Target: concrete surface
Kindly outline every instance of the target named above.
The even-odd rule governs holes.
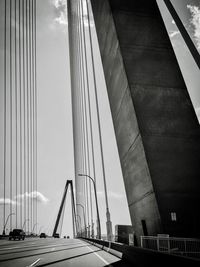
[[[36,267],[43,266],[66,266],[87,267],[91,267],[98,266],[96,267],[111,266],[117,266],[121,267],[125,266],[129,267],[131,266],[128,262],[108,253],[105,251],[82,240],[74,239],[55,239],[51,238],[41,239],[31,239],[27,239],[24,241],[0,241],[0,267],[24,267],[31,266],[34,262]]]
[[[137,236],[145,234],[140,221],[145,220],[148,234],[153,235],[160,233],[165,233],[175,236],[200,237],[200,214],[197,209],[200,201],[200,128],[172,47],[155,0],[91,0],[92,4],[102,60],[118,147],[127,196],[131,218]],[[177,218],[176,222],[171,221],[171,212],[176,212]]]

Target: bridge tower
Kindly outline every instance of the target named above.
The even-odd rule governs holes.
[[[200,158],[200,128],[182,75],[157,4],[155,0],[91,0],[106,82],[121,164],[128,202],[132,223],[137,236],[144,235],[154,235],[160,233],[165,233],[174,236],[200,237],[200,214],[198,210],[198,204],[200,200],[200,170],[199,166]]]
[[[73,232],[74,238],[76,235],[76,228],[75,207],[74,193],[73,188],[73,184],[72,180],[67,180],[64,190],[63,196],[61,202],[57,217],[53,232],[52,236],[54,237],[57,232],[58,226],[60,222],[61,216],[61,215],[64,211],[65,203],[68,189],[69,185],[71,190],[71,194],[72,212],[73,228]]]

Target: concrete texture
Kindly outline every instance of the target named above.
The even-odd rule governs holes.
[[[167,267],[171,265],[178,266],[182,266],[186,267],[199,266],[200,262],[200,259],[198,259],[170,254],[169,254],[165,252],[155,251],[148,249],[139,248],[134,246],[129,246],[125,244],[115,243],[110,242],[102,240],[85,238],[83,239],[87,241],[92,245],[94,245],[103,250],[108,251],[108,247],[109,249],[109,253],[110,253],[118,257],[123,257],[121,258],[132,264],[132,266],[139,267],[146,267],[163,266]],[[112,264],[113,267],[116,264]]]
[[[91,0],[102,59],[113,120],[121,163],[131,218],[137,236],[144,235],[141,220],[145,221],[148,234],[152,235],[160,233],[165,233],[176,236],[200,237],[200,215],[197,211],[200,200],[200,128],[167,33],[155,1],[133,0]],[[176,212],[177,222],[171,221],[171,212]]]

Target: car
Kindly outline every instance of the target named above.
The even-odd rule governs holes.
[[[20,240],[24,240],[25,238],[25,232],[21,229],[13,229],[13,231],[10,231],[9,236],[9,240],[13,240],[11,239],[15,240],[17,239]]]
[[[55,233],[54,236],[54,238],[59,238],[59,236],[60,238],[59,233]]]
[[[40,236],[40,238],[46,238],[46,234],[45,233],[41,233]]]

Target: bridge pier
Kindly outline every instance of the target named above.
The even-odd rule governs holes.
[[[200,157],[200,128],[183,78],[157,5],[155,0],[91,0],[106,82],[119,153],[132,223],[137,236],[144,235],[155,235],[159,233],[165,233],[176,236],[200,237],[200,215],[198,211],[198,204],[200,200],[200,171],[199,167]],[[176,220],[172,219],[172,214],[176,214]]]

